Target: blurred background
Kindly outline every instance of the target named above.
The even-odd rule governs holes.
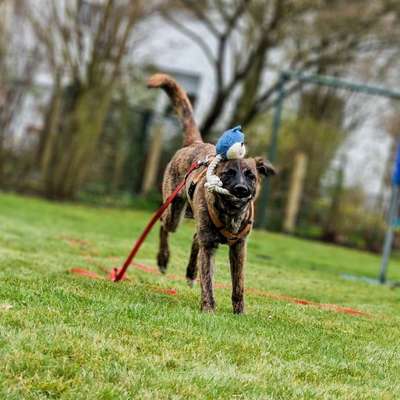
[[[173,75],[189,93],[204,139],[213,142],[225,129],[241,124],[246,132],[249,155],[267,156],[271,138],[271,128],[279,74],[286,69],[333,76],[350,81],[400,90],[400,1],[393,0],[166,0],[0,0],[0,184],[2,190],[32,194],[59,201],[77,201],[101,205],[154,208],[159,204],[162,174],[168,160],[181,144],[181,133],[166,96],[159,91],[147,91],[144,80],[153,72],[162,71]],[[268,229],[377,252],[382,248],[396,142],[400,134],[399,101],[336,89],[290,82],[287,89],[290,94],[284,104],[276,164],[280,172],[279,177],[271,181],[267,223]]]

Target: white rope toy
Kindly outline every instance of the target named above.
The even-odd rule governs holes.
[[[226,189],[221,186],[223,186],[222,182],[218,176],[214,174],[215,169],[217,165],[223,158],[219,153],[210,163],[207,169],[206,176],[206,181],[205,185],[206,189],[210,192],[216,192],[225,195],[230,195],[230,192]]]
[[[207,169],[205,187],[210,192],[215,192],[224,195],[232,195],[226,188],[223,188],[223,184],[221,180],[214,172],[219,162],[225,159],[243,159],[247,151],[244,145],[244,135],[241,129],[241,125],[236,127],[225,132],[217,142],[216,147],[217,155],[210,163]]]

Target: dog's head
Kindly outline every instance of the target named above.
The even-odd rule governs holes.
[[[219,163],[216,172],[222,182],[225,189],[229,190],[232,196],[225,196],[221,199],[225,205],[234,210],[238,210],[244,207],[250,201],[257,197],[262,176],[268,177],[276,174],[276,171],[270,162],[260,157],[235,160],[227,160]]]

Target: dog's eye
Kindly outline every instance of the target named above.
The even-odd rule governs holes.
[[[247,178],[251,180],[255,180],[256,178],[256,177],[252,172],[251,170],[246,170],[244,173],[244,174]]]
[[[231,168],[232,169],[228,169],[225,173],[226,176],[229,177],[234,177],[236,174],[236,170]]]

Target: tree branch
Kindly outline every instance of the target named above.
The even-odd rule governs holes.
[[[131,9],[126,26],[121,38],[119,45],[117,49],[117,54],[114,60],[114,69],[111,75],[110,84],[111,85],[114,83],[116,78],[117,78],[121,63],[126,50],[128,41],[134,25],[137,19],[138,15],[136,8],[135,10],[135,5],[131,5]]]
[[[162,13],[163,18],[167,20],[175,29],[179,31],[190,39],[196,44],[200,47],[207,59],[211,65],[215,65],[215,60],[212,49],[208,45],[202,36],[188,28],[184,25],[179,22],[174,18],[173,18],[171,14],[166,12]]]
[[[181,4],[188,10],[192,12],[197,19],[202,22],[215,37],[219,37],[220,33],[208,17],[206,13],[198,0],[180,0]]]
[[[232,89],[230,88],[224,89],[224,70],[226,54],[226,45],[229,38],[232,33],[239,18],[241,17],[250,1],[248,0],[242,0],[239,4],[234,12],[230,18],[226,22],[226,28],[219,38],[217,54],[215,65],[217,86],[219,91],[228,91],[228,94]]]

